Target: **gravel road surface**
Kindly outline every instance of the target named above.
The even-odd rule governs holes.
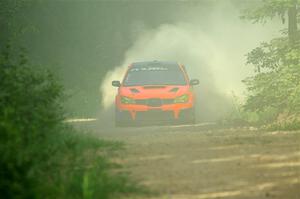
[[[200,124],[193,126],[155,127],[123,128],[107,128],[96,122],[90,122],[79,126],[79,128],[89,129],[101,138],[121,141],[126,144],[126,150],[122,152],[122,159],[116,160],[124,164],[127,170],[131,172],[132,178],[159,194],[150,198],[193,199],[201,199],[226,198],[241,199],[256,198],[300,199],[300,131],[285,132],[287,131],[264,132],[251,128],[220,129],[208,124]]]

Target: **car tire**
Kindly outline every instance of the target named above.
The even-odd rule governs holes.
[[[187,123],[190,124],[195,124],[196,123],[196,119],[195,108],[192,108],[192,109],[189,116]]]
[[[118,127],[127,127],[131,126],[131,123],[129,113],[119,111],[117,107],[115,109],[115,126]]]
[[[115,126],[118,127],[123,127],[124,122],[122,122],[121,117],[121,113],[116,107],[115,110]]]
[[[196,123],[196,119],[195,108],[190,108],[192,109],[183,110],[185,111],[181,113],[180,116],[181,123],[186,124],[194,124]]]

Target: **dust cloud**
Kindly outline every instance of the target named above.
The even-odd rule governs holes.
[[[246,59],[245,54],[257,46],[263,41],[267,41],[277,33],[275,29],[279,24],[271,24],[267,26],[256,25],[243,21],[239,18],[240,14],[240,10],[228,3],[224,4],[220,3],[209,16],[193,16],[187,15],[180,21],[174,24],[162,24],[158,27],[154,28],[148,28],[144,24],[131,48],[124,52],[125,57],[121,64],[107,73],[103,81],[101,82],[100,91],[103,97],[102,104],[106,111],[112,107],[117,89],[111,87],[111,80],[122,80],[127,67],[131,62],[156,60],[169,61],[176,61],[185,65],[188,71],[190,78],[199,78],[200,84],[197,88],[198,101],[197,108],[199,121],[213,121],[230,111],[232,104],[232,93],[242,99],[244,95],[244,88],[241,81],[252,73],[252,68],[245,65]],[[205,17],[206,21],[199,23],[195,18]]]

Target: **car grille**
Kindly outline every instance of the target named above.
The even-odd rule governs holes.
[[[141,105],[145,105],[153,107],[159,107],[166,104],[173,104],[174,99],[164,99],[154,98],[150,98],[148,99],[142,99],[136,100],[136,104]]]
[[[136,119],[138,121],[170,121],[174,119],[174,116],[173,111],[168,111],[154,110],[151,110],[147,111],[137,112]]]

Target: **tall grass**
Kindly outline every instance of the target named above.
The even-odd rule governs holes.
[[[260,128],[260,129],[273,131],[274,130],[300,130],[300,120],[297,114],[282,113],[275,107],[269,107],[261,111],[252,111],[245,108],[245,103],[233,94],[232,99],[233,107],[229,113],[225,115],[218,123],[224,126],[237,127],[251,127],[249,126]]]

